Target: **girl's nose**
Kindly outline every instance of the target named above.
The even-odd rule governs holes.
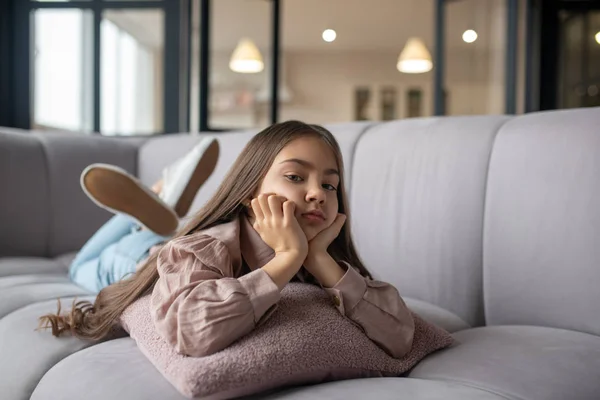
[[[311,188],[307,193],[307,194],[306,198],[307,202],[312,202],[316,201],[320,204],[324,203],[326,198],[325,190],[322,187],[318,186],[320,187]]]

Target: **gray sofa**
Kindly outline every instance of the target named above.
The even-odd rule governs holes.
[[[252,398],[283,399],[501,399],[528,400],[600,399],[600,108],[523,115],[411,119],[384,123],[349,123],[329,126],[341,143],[347,168],[354,235],[361,256],[376,277],[395,284],[415,312],[452,332],[459,344],[427,357],[404,378],[361,379],[286,389]],[[93,295],[70,283],[66,273],[71,257],[109,216],[85,197],[79,187],[78,175],[87,164],[101,162],[119,165],[149,184],[159,177],[161,168],[186,152],[200,136],[183,134],[141,139],[117,139],[73,135],[7,131],[0,134],[0,399],[105,399],[128,400],[183,398],[137,349],[129,336],[94,345],[74,338],[55,339],[47,332],[35,331],[38,316],[56,309],[56,297],[93,299]],[[222,150],[216,172],[198,194],[193,208],[197,209],[215,190],[221,178],[254,132],[218,134]]]

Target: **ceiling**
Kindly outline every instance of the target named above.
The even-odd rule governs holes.
[[[367,50],[397,49],[402,46],[409,36],[419,36],[429,43],[433,40],[433,0],[282,0],[281,42],[284,49],[297,50]],[[213,2],[213,45],[215,49],[226,49],[235,47],[240,37],[247,36],[253,39],[260,48],[270,47],[270,2],[263,0],[219,0]],[[321,33],[328,28],[336,30],[338,38],[332,43],[327,43],[322,40]]]
[[[431,51],[434,45],[434,0],[281,0],[281,44],[285,51],[400,51],[409,37],[420,37]],[[474,50],[483,51],[501,50],[505,48],[506,24],[506,0],[452,0],[447,3],[446,10],[445,38],[448,51]],[[263,52],[271,46],[271,0],[213,0],[211,7],[211,45],[213,50],[231,52],[242,37],[251,38]],[[163,16],[160,10],[109,10],[103,15],[125,29],[147,45],[161,47],[163,42]],[[566,38],[573,47],[580,43],[581,31],[578,26],[579,19],[575,18],[566,25]],[[590,29],[589,40],[593,41],[594,32],[600,31],[600,12],[590,14]],[[462,42],[462,33],[469,28],[478,32],[478,40],[472,44]],[[322,40],[321,35],[324,29],[335,29],[338,38],[330,44]],[[193,24],[193,35],[199,35],[199,22],[197,16]],[[525,0],[520,0],[521,7],[520,16],[524,17]],[[520,40],[524,40],[524,28],[521,20]],[[562,20],[570,19],[567,12]],[[194,0],[197,6],[200,0]]]
[[[281,0],[282,22],[281,28],[282,32],[281,42],[284,49],[293,50],[327,51],[352,50],[400,50],[409,37],[416,36],[424,40],[427,46],[432,49],[434,40],[434,19],[435,15],[434,0]],[[270,44],[270,0],[219,0],[212,3],[212,45],[215,50],[232,50],[241,36],[251,37],[260,48],[268,48]],[[505,0],[461,0],[449,3],[447,7],[447,22],[448,46],[469,46],[461,40],[462,32],[468,29],[483,31],[489,30],[493,11],[505,10]],[[321,37],[322,31],[329,28],[336,30],[338,38],[332,43],[324,42]],[[480,44],[487,39],[483,33]],[[499,13],[503,19],[505,13]]]
[[[431,51],[434,44],[434,0],[281,0],[282,19],[281,24],[281,43],[284,49],[290,51],[399,51],[410,36],[420,37]],[[506,0],[452,0],[447,3],[445,35],[448,50],[496,50],[505,48]],[[271,45],[271,0],[213,0],[211,12],[211,46],[214,51],[232,51],[242,37],[249,37],[265,52]],[[161,10],[109,10],[103,15],[124,28],[147,45],[161,48],[163,41],[163,15]],[[479,37],[475,43],[467,44],[462,41],[462,33],[468,29],[476,30]],[[321,39],[322,31],[329,28],[337,31],[337,39],[330,44]],[[600,30],[600,12],[591,15],[591,29]],[[193,35],[199,35],[199,18],[195,18],[193,25]],[[572,34],[566,38],[578,43],[579,35]],[[524,0],[520,0],[521,7],[520,16],[524,17]],[[522,40],[525,32],[519,32]],[[200,1],[194,0],[197,6]]]
[[[335,51],[350,50],[363,51],[400,50],[410,36],[420,37],[431,50],[434,40],[434,0],[282,0],[281,43],[285,50],[322,51]],[[216,51],[231,51],[242,37],[250,37],[262,50],[270,48],[271,36],[271,2],[267,0],[213,0],[211,12],[211,46]],[[503,47],[503,40],[505,0],[454,0],[446,6],[446,37],[448,48],[489,47]],[[111,15],[123,14],[122,23],[128,22],[135,30],[135,35],[146,42],[159,47],[162,43],[162,12],[155,10],[114,10]],[[479,35],[478,41],[471,45],[464,43],[460,37],[466,29],[475,29]],[[328,28],[336,30],[338,39],[331,43],[324,42],[321,37],[322,31]],[[194,34],[199,32],[199,21],[194,21]]]

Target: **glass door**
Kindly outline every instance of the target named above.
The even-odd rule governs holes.
[[[559,29],[560,29],[557,96],[558,101],[557,108],[595,107],[600,106],[600,10],[591,10],[589,11],[562,11],[559,15]]]

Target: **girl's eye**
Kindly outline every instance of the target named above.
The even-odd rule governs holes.
[[[289,181],[296,182],[301,182],[302,180],[302,178],[300,176],[296,175],[285,175],[285,176]]]
[[[327,190],[332,191],[337,191],[337,188],[330,184],[325,184],[321,186]]]

